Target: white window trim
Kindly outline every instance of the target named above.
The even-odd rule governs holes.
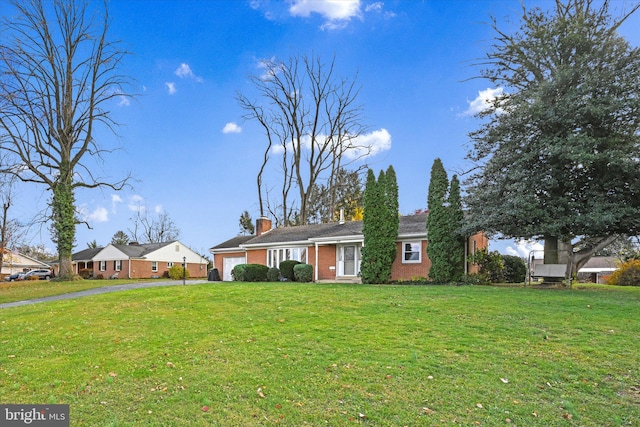
[[[122,260],[114,260],[114,270],[117,271],[121,271],[122,269]]]
[[[283,261],[287,260],[286,254],[290,255],[289,259],[296,259],[292,256],[294,249],[299,254],[297,261],[304,263],[308,263],[308,246],[283,246],[281,247],[276,247],[267,249],[266,260],[266,266],[271,267],[279,268],[279,264]],[[276,265],[273,265],[274,254],[276,261]],[[304,256],[300,256],[300,255],[304,249]],[[283,255],[281,260],[280,255]]]
[[[417,264],[422,262],[422,241],[418,240],[416,241],[404,241],[400,244],[402,244],[402,264]],[[405,256],[408,253],[415,253],[415,251],[406,251],[406,245],[413,245],[416,244],[419,246],[417,251],[418,255],[418,259],[407,260]]]
[[[152,272],[157,272],[158,270],[158,262],[156,261],[152,261],[151,264],[151,268]]]
[[[104,261],[99,261],[99,271],[106,271],[107,262],[106,260]]]

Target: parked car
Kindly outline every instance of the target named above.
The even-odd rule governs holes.
[[[5,277],[5,281],[11,282],[12,281],[13,281],[23,280],[25,274],[24,272],[20,272],[18,273],[14,273]]]
[[[26,273],[23,280],[30,280],[30,277],[35,276],[39,278],[41,280],[49,280],[52,276],[51,270],[47,269],[36,269],[30,271]]]

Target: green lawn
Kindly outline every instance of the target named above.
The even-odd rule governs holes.
[[[32,281],[0,282],[0,303],[5,303],[37,298],[74,292],[101,287],[118,285],[131,283],[133,279],[116,279],[114,280],[82,280],[70,282],[61,282],[41,280]],[[136,279],[137,282],[151,282],[166,281],[170,279]]]
[[[484,287],[325,285],[281,283],[276,284],[210,283],[199,285],[151,288],[0,310],[0,403],[69,403],[72,426],[271,426],[368,425],[372,426],[463,425],[502,426],[635,426],[640,424],[640,288],[597,288],[566,290]]]

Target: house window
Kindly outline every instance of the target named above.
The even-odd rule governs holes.
[[[167,265],[168,269],[169,268],[173,267],[173,262],[168,262]]]
[[[402,245],[403,251],[402,249],[403,254],[402,263],[421,263],[421,241],[416,242],[403,242]]]
[[[280,262],[287,260],[295,260],[303,263],[307,262],[307,247],[292,247],[288,248],[267,249],[267,266],[279,268]]]
[[[157,261],[152,261],[151,264],[151,268],[152,272],[157,272],[158,270],[158,265]]]
[[[106,271],[107,267],[107,262],[105,261],[99,261],[99,271]]]
[[[122,261],[120,260],[115,260],[114,263],[114,270],[117,271],[121,271],[122,267]]]
[[[175,245],[175,250],[176,252],[180,252],[180,245],[178,244]]]

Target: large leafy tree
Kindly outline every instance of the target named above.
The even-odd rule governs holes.
[[[512,33],[501,30],[494,19],[492,25],[496,35],[493,45],[482,61],[483,69],[480,75],[503,89],[503,95],[496,98],[488,109],[479,115],[487,121],[470,135],[475,146],[468,156],[481,166],[469,181],[467,204],[470,210],[473,227],[507,237],[545,239],[545,262],[567,262],[567,273],[575,272],[594,252],[614,240],[616,234],[635,234],[640,228],[640,77],[640,52],[617,33],[617,29],[640,4],[621,17],[612,18],[607,0],[598,7],[591,0],[569,0],[565,3],[557,1],[553,12],[523,8],[520,29]]]
[[[52,224],[52,236],[58,250],[60,266],[60,279],[72,276],[71,256],[75,238],[76,214],[75,192],[80,188],[94,188],[104,186],[118,190],[125,185],[126,179],[115,182],[96,176],[95,161],[108,150],[98,140],[95,130],[100,124],[111,130],[116,125],[108,108],[125,95],[124,85],[129,81],[117,71],[126,52],[108,38],[109,18],[106,9],[101,21],[87,3],[70,0],[16,0],[11,2],[16,15],[2,22],[0,48],[0,131],[4,135],[1,148],[10,153],[15,162],[4,166],[2,172],[16,175],[23,181],[41,184],[51,191],[49,218]]]
[[[315,184],[309,199],[307,211],[308,216],[307,223],[325,223],[333,221],[339,218],[341,209],[344,213],[346,219],[355,219],[362,210],[363,202],[363,188],[360,176],[360,171],[340,168],[332,179],[324,184]]]

